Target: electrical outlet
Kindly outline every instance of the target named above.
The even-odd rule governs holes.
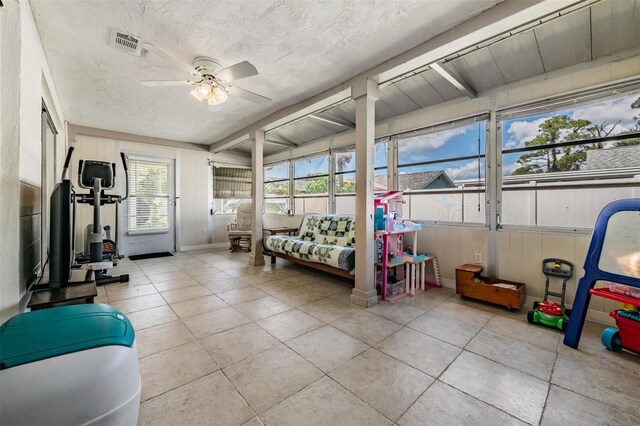
[[[482,253],[478,252],[476,252],[475,255],[475,263],[478,264],[482,264]]]

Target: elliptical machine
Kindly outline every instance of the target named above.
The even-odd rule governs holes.
[[[128,169],[125,154],[121,152],[121,159],[125,174],[126,189],[125,196],[104,193],[116,187],[116,164],[102,161],[88,160],[80,160],[78,170],[78,185],[84,189],[89,189],[89,193],[81,194],[76,193],[74,197],[76,202],[93,206],[93,221],[85,236],[88,240],[89,253],[82,253],[75,256],[76,265],[88,264],[95,275],[95,281],[97,285],[128,282],[129,278],[128,274],[113,276],[107,274],[107,270],[117,264],[118,260],[124,257],[119,254],[117,242],[118,228],[119,204],[129,197]],[[100,207],[106,204],[114,204],[116,209],[115,222],[115,240],[110,239],[110,227],[106,225],[107,239],[103,238]]]

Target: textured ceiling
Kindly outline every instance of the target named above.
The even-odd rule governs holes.
[[[321,1],[196,1],[114,1],[110,0],[80,1],[30,0],[38,29],[67,120],[75,124],[150,136],[200,143],[214,142],[279,109],[312,96],[437,35],[500,1],[496,0],[469,0],[367,1],[363,0]],[[275,103],[266,109],[241,99],[230,99],[216,112],[209,112],[190,95],[188,87],[144,87],[137,80],[185,78],[185,74],[169,61],[150,53],[138,58],[116,50],[108,44],[112,27],[134,34],[173,53],[190,64],[195,56],[211,56],[228,65],[244,60],[252,62],[261,74],[241,81],[237,85],[272,98]]]

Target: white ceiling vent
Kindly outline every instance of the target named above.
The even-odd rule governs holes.
[[[140,56],[142,53],[142,40],[136,36],[122,32],[114,28],[111,33],[111,45],[117,49],[125,52],[135,56]]]

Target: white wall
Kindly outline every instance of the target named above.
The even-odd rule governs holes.
[[[213,154],[203,150],[185,149],[174,146],[137,142],[135,135],[131,135],[130,140],[123,139],[123,134],[117,134],[117,138],[79,134],[74,134],[69,144],[75,148],[69,176],[77,187],[77,168],[79,159],[115,162],[121,174],[120,153],[150,155],[176,159],[176,196],[181,198],[177,201],[176,220],[178,237],[177,244],[178,251],[228,241],[226,237],[226,225],[234,219],[233,215],[217,215],[210,218],[211,186],[211,167],[208,161],[247,161],[218,154]],[[90,205],[78,205],[76,229],[78,247],[84,247],[84,227],[92,221],[92,210]],[[115,224],[115,208],[111,206],[103,206],[103,224]],[[124,194],[124,179],[117,179],[117,187],[114,193]],[[110,133],[104,131],[99,133]]]
[[[1,112],[2,118],[0,122],[2,145],[0,161],[2,161],[2,180],[0,216],[0,276],[0,322],[4,322],[18,311],[26,301],[26,295],[19,292],[19,257],[17,251],[19,244],[18,222],[19,206],[19,180],[40,188],[41,183],[41,105],[44,98],[59,133],[59,151],[64,152],[65,131],[64,121],[55,88],[38,34],[28,1],[5,1],[5,6],[0,12],[0,45],[1,57],[0,76]]]

